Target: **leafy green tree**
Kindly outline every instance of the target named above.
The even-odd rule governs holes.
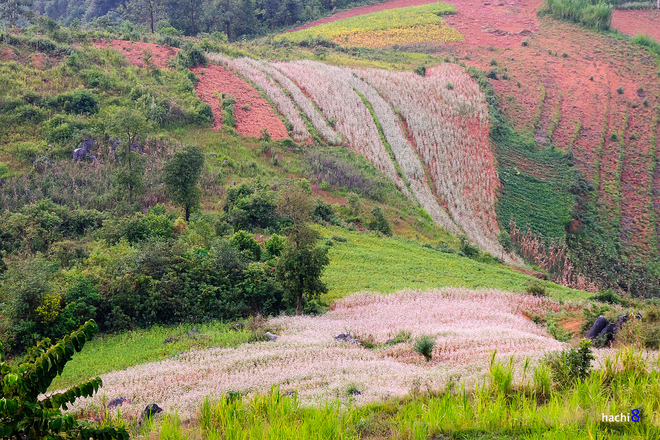
[[[293,224],[290,229],[286,245],[278,261],[276,269],[276,278],[281,283],[290,299],[296,300],[296,314],[301,315],[303,296],[310,300],[327,291],[327,287],[321,280],[321,276],[325,267],[329,264],[326,247],[316,246],[320,236],[319,232],[312,229],[306,223],[310,218],[315,203],[303,188],[291,187],[281,191],[277,207],[277,211],[281,216],[290,220]]]
[[[134,194],[142,190],[143,186],[144,163],[134,146],[148,128],[148,124],[144,114],[134,109],[124,107],[119,109],[108,123],[107,130],[110,135],[120,138],[122,142],[118,148],[119,152],[120,160],[123,166],[115,171],[115,182],[119,187],[128,189],[129,193],[129,199],[133,200]]]
[[[369,229],[376,230],[387,236],[392,236],[392,231],[391,226],[388,220],[379,206],[375,206],[371,211],[373,217],[373,221],[369,225]]]
[[[98,428],[76,421],[72,415],[62,413],[62,409],[67,410],[69,405],[73,404],[77,398],[91,397],[102,385],[102,380],[98,377],[63,392],[50,395],[40,400],[39,396],[46,392],[57,375],[61,374],[66,364],[76,352],[80,352],[86,343],[98,329],[96,323],[92,319],[78,329],[52,346],[48,338],[31,348],[21,364],[12,367],[4,358],[4,347],[0,341],[0,382],[3,386],[0,401],[0,434],[3,438],[44,440],[57,438],[64,439],[117,439],[128,440],[129,436],[124,429]]]
[[[172,202],[184,207],[186,221],[188,222],[191,210],[199,204],[202,194],[198,184],[204,164],[205,157],[201,149],[196,146],[186,146],[185,148],[176,150],[172,158],[166,163],[164,171],[165,175],[166,193]]]
[[[19,22],[21,20],[29,21],[33,15],[31,8],[33,4],[33,0],[0,0],[0,19],[10,27],[16,26]]]
[[[293,225],[287,238],[287,245],[280,257],[276,269],[276,279],[280,282],[289,298],[296,301],[296,315],[301,315],[303,296],[309,301],[323,293],[327,293],[327,287],[321,280],[322,272],[329,263],[329,259],[327,255],[328,249],[322,246],[316,246],[321,234],[305,224]]]

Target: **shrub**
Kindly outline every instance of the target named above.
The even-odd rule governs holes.
[[[416,339],[413,348],[415,352],[421,354],[425,358],[428,363],[432,358],[432,353],[436,343],[434,338],[429,335],[422,335]]]
[[[486,77],[491,79],[498,80],[497,70],[495,69],[491,69],[486,73]]]
[[[427,70],[426,66],[419,66],[414,69],[414,73],[415,73],[423,77],[427,76],[426,75],[426,70]]]
[[[546,296],[546,288],[544,284],[540,280],[532,279],[527,282],[525,288],[526,293],[536,296]]]
[[[478,248],[470,243],[466,235],[460,235],[458,238],[460,242],[460,250],[466,257],[471,258],[475,258],[479,256],[480,252]]]
[[[238,250],[243,251],[254,261],[259,261],[261,258],[261,254],[262,250],[261,246],[254,238],[250,233],[241,230],[235,233],[232,237],[230,241],[231,245],[237,248]]]
[[[573,385],[575,381],[583,381],[589,376],[591,369],[591,363],[594,358],[591,347],[591,341],[586,339],[582,339],[578,348],[571,348],[557,353],[553,353],[548,356],[545,361],[549,366],[554,383],[561,388],[566,388]]]
[[[52,107],[61,108],[68,113],[83,114],[96,114],[99,110],[99,102],[97,97],[93,94],[85,89],[80,88],[71,93],[66,93],[58,95],[48,103]]]
[[[35,123],[39,123],[45,120],[47,116],[45,112],[38,107],[31,105],[24,105],[15,109],[12,113],[16,119],[18,123],[22,123],[26,121],[34,122]]]
[[[490,65],[492,66],[496,66],[498,65],[497,60],[493,59],[490,60]]]
[[[622,86],[621,86],[619,87],[618,87],[616,91],[617,91],[618,94],[623,94],[624,92],[624,90]]]
[[[527,46],[529,45],[529,41],[530,40],[526,39],[522,41],[521,44],[521,45],[526,47]]]
[[[56,437],[66,439],[83,438],[128,440],[130,435],[123,429],[106,428],[102,429],[81,423],[68,414],[63,414],[61,409],[65,410],[78,398],[92,397],[102,385],[102,381],[98,377],[63,392],[50,395],[44,399],[40,398],[48,389],[55,377],[60,374],[76,352],[80,352],[97,330],[96,322],[90,320],[78,329],[52,346],[49,339],[45,339],[30,350],[20,365],[13,367],[4,361],[4,349],[0,342],[0,364],[4,383],[0,408],[0,434],[5,438],[26,438],[43,439]]]
[[[268,259],[279,256],[286,246],[286,238],[276,234],[273,234],[265,243],[265,247],[266,255]]]
[[[605,289],[607,290],[602,290],[598,292],[598,294],[590,298],[592,300],[612,304],[621,304],[622,300],[620,296],[615,293],[612,289]]]

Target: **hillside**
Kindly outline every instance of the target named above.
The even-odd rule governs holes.
[[[660,320],[660,155],[657,144],[660,103],[660,45],[654,25],[658,12],[640,4],[546,0],[496,2],[399,0],[377,2],[229,0],[215,3],[89,2],[45,2],[0,4],[0,230],[0,334],[3,389],[0,428],[28,433],[24,409],[54,404],[67,412],[33,413],[30,434],[74,436],[86,429],[103,429],[114,438],[403,438],[658,437]],[[641,419],[621,424],[598,417],[623,411]],[[49,341],[31,350],[42,338],[65,341],[49,350]],[[163,414],[143,414],[149,404],[158,404]],[[88,381],[62,397],[55,392]]]

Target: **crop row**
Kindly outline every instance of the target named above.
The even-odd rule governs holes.
[[[484,249],[496,254],[502,253],[495,238],[499,232],[495,211],[495,191],[497,183],[492,154],[488,143],[489,119],[484,98],[476,83],[457,65],[443,64],[430,76],[425,78],[412,73],[400,73],[377,70],[358,70],[359,75],[372,85],[389,103],[398,109],[410,128],[418,151],[429,171],[437,196],[446,202],[449,213],[454,221],[461,226],[469,238]]]
[[[426,5],[391,9],[345,19],[282,35],[277,39],[298,42],[315,38],[320,35],[339,44],[366,47],[377,47],[397,44],[463,41],[463,36],[456,30],[446,25],[441,15],[457,13],[453,6],[443,3],[435,3]]]
[[[262,90],[266,95],[275,105],[280,114],[286,118],[291,124],[293,128],[293,138],[296,142],[300,142],[310,139],[310,134],[298,111],[290,100],[276,83],[252,65],[252,60],[248,58],[230,59],[217,54],[209,54],[210,59],[244,78],[249,80],[256,86]]]
[[[269,63],[245,58],[231,60],[219,55],[211,55],[210,59],[250,80],[265,91],[283,115],[296,127],[303,128],[304,124],[296,107],[302,110],[319,134],[332,145],[342,141],[369,160],[408,197],[418,201],[436,223],[455,234],[463,231],[472,242],[496,255],[502,253],[496,238],[499,231],[495,210],[495,191],[498,183],[488,139],[490,123],[484,98],[478,86],[458,65],[443,64],[425,78],[410,72],[391,72],[380,70],[353,70],[311,61],[302,61]],[[405,122],[410,133],[411,140],[403,127]],[[297,130],[301,137],[309,132]]]
[[[344,138],[347,143],[370,161],[386,176],[396,183],[403,193],[408,193],[406,186],[398,177],[393,163],[386,149],[381,140],[378,129],[370,112],[354,89],[343,79],[343,75],[336,75],[325,64],[309,61],[297,61],[288,63],[279,62],[272,65],[291,79],[300,87],[305,89],[316,103],[323,114],[327,119],[335,121],[335,128]]]

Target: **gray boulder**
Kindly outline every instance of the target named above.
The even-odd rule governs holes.
[[[615,323],[610,323],[600,332],[599,337],[604,343],[606,343],[613,342],[615,338],[618,331],[617,324]]]
[[[595,339],[609,323],[609,321],[601,315],[594,323],[590,330],[587,332],[586,337],[588,339]]]
[[[146,406],[142,413],[142,417],[143,419],[151,417],[159,413],[163,412],[163,409],[158,406],[157,404],[153,403]]]
[[[269,332],[266,332],[265,334],[271,341],[275,341],[277,340],[277,336]]]
[[[209,153],[209,156],[212,157],[217,157],[217,154],[212,152],[213,153]]]
[[[354,338],[348,333],[344,334],[342,333],[335,337],[334,339],[339,342],[344,342],[355,343],[356,345],[360,341]]]
[[[113,409],[122,405],[125,403],[131,403],[130,400],[122,396],[121,396],[114,399],[113,399],[108,403],[107,408],[109,410]]]

